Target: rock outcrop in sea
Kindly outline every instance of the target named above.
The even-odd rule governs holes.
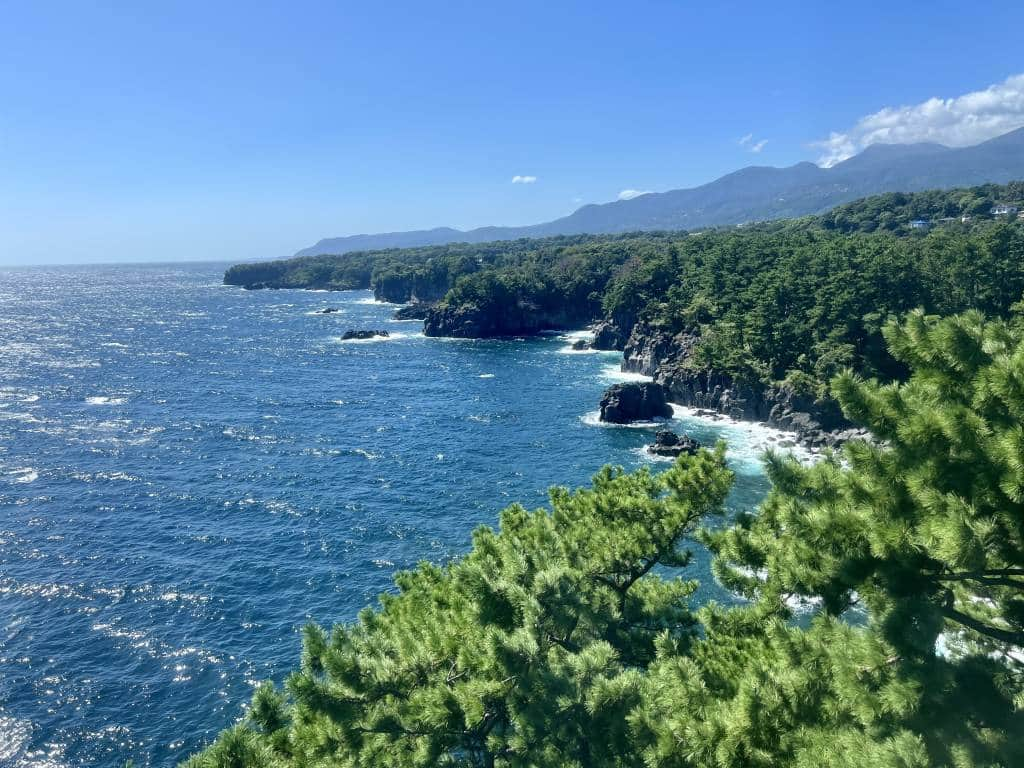
[[[605,391],[600,402],[600,421],[622,424],[638,421],[648,421],[658,418],[670,418],[673,412],[666,398],[666,389],[659,384],[651,382],[632,382],[613,385]]]
[[[380,337],[389,337],[389,332],[385,330],[357,330],[349,329],[341,337],[342,341],[355,340],[365,340]]]
[[[647,447],[648,452],[654,455],[668,457],[677,457],[683,454],[695,455],[701,446],[698,441],[684,434],[680,435],[670,430],[660,430],[656,433],[654,442]]]

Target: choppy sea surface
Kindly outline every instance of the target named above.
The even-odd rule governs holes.
[[[501,508],[514,501],[540,507],[550,485],[581,486],[605,462],[633,468],[652,462],[642,451],[653,430],[600,426],[594,416],[602,389],[620,379],[617,353],[572,353],[570,335],[516,340],[442,340],[423,337],[420,323],[390,320],[394,307],[373,302],[370,292],[245,291],[221,285],[222,264],[26,268],[0,270],[0,766],[7,768],[82,766],[173,766],[238,718],[257,681],[282,678],[298,663],[300,626],[311,619],[324,624],[350,620],[391,583],[392,573],[424,559],[441,562],[465,552],[473,526],[494,522]],[[675,425],[706,443],[726,437],[737,482],[729,503],[733,510],[755,506],[767,488],[758,456],[779,436],[755,426],[702,421],[683,414]],[[711,578],[702,552],[691,572],[704,581],[698,599],[729,599]],[[388,329],[386,341],[342,342],[340,336],[348,329]]]

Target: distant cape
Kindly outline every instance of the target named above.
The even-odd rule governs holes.
[[[597,234],[652,230],[692,230],[816,214],[861,197],[888,192],[908,192],[1024,180],[1024,127],[974,146],[953,149],[939,144],[872,145],[856,156],[825,169],[807,161],[783,168],[750,166],[698,187],[646,194],[628,200],[586,205],[569,215],[549,222],[521,227],[490,226],[466,231],[445,227],[435,229],[326,238],[295,253],[300,256],[444,244],[450,242],[479,242],[583,233]]]

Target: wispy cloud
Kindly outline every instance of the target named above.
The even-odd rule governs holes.
[[[764,148],[768,142],[767,138],[756,141],[753,133],[748,133],[739,139],[737,143],[742,147],[753,153],[760,153]]]
[[[516,175],[512,177],[512,184],[533,184],[538,180],[538,176],[528,175]]]
[[[621,201],[624,200],[630,200],[646,194],[651,194],[651,191],[647,190],[625,189],[620,192],[617,199]]]
[[[950,146],[969,146],[1024,126],[1024,74],[1018,74],[985,89],[950,98],[931,98],[918,104],[884,108],[857,121],[853,127],[843,132],[834,132],[827,138],[811,144],[820,151],[819,164],[828,167],[848,158],[874,143],[898,143],[935,142]]]

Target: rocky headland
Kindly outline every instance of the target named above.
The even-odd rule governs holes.
[[[624,346],[622,370],[652,377],[665,391],[671,402],[742,420],[761,422],[781,430],[793,432],[801,443],[812,448],[834,447],[848,440],[865,436],[865,432],[855,427],[844,417],[835,401],[797,392],[788,387],[766,385],[759,382],[738,381],[728,375],[696,366],[691,356],[700,336],[692,332],[670,333],[645,323],[637,323]]]
[[[557,330],[578,327],[586,321],[569,309],[545,310],[535,306],[519,302],[503,304],[494,303],[483,307],[473,304],[450,305],[443,302],[429,310],[425,319],[424,334],[431,337],[484,338],[534,335],[544,331]]]

